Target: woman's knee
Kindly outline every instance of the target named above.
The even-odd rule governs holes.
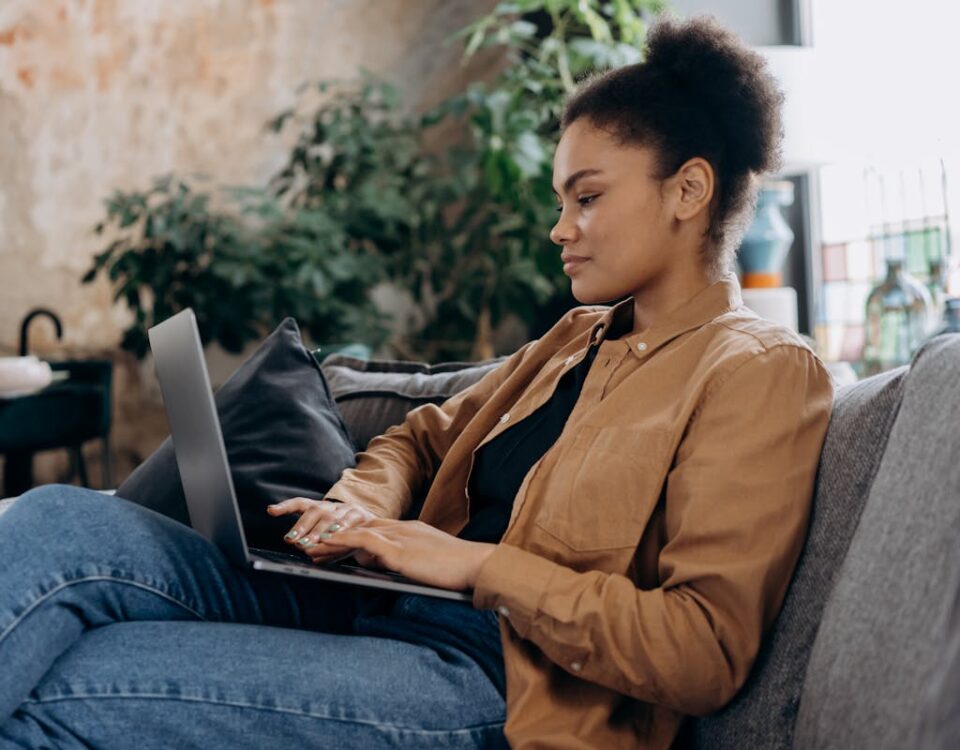
[[[16,509],[16,516],[21,524],[28,517],[49,523],[53,519],[60,519],[78,513],[88,517],[98,509],[117,502],[112,497],[91,489],[61,484],[49,484],[34,488],[21,495],[11,510]]]
[[[69,485],[51,484],[32,489],[20,497],[9,511],[9,522],[15,526],[15,533],[27,539],[42,540],[57,539],[56,547],[75,550],[96,557],[101,553],[109,557],[132,546],[131,540],[154,538],[163,535],[162,526],[174,524],[126,500],[93,490]]]

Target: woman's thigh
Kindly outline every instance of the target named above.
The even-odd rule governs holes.
[[[215,545],[190,528],[125,500],[70,486],[52,485],[27,492],[0,519],[0,658],[8,677],[0,681],[0,724],[6,719],[39,681],[51,664],[89,629],[119,622],[146,620],[197,620],[274,625],[350,633],[357,594],[346,587],[250,570],[232,565]]]
[[[332,634],[266,626],[193,622],[142,622],[110,625],[88,632],[58,660],[12,718],[0,727],[0,747],[116,748],[287,747],[363,749],[392,748],[507,748],[502,731],[505,715],[505,701],[481,669],[471,659],[410,642],[369,636]]]

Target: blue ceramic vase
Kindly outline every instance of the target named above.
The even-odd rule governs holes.
[[[759,191],[754,220],[744,235],[738,255],[738,260],[743,273],[743,288],[778,287],[782,285],[782,269],[795,235],[782,215],[781,208],[792,204],[794,200],[794,185],[788,181],[765,182]]]

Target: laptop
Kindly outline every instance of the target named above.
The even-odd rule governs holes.
[[[423,584],[390,571],[368,569],[351,560],[354,553],[320,564],[312,562],[306,555],[250,548],[247,544],[195,316],[191,308],[187,308],[150,329],[148,333],[192,527],[216,545],[233,564],[265,571],[461,601],[472,601],[472,592],[456,591]],[[295,522],[295,515],[290,515],[291,527]]]

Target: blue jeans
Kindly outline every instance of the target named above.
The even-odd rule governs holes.
[[[52,485],[30,491],[0,518],[0,748],[169,748],[173,747],[444,748],[506,747],[502,655],[495,613],[457,602],[235,568],[213,544],[186,526],[122,499],[74,487]],[[483,643],[491,658],[478,661],[458,649],[449,634]]]

